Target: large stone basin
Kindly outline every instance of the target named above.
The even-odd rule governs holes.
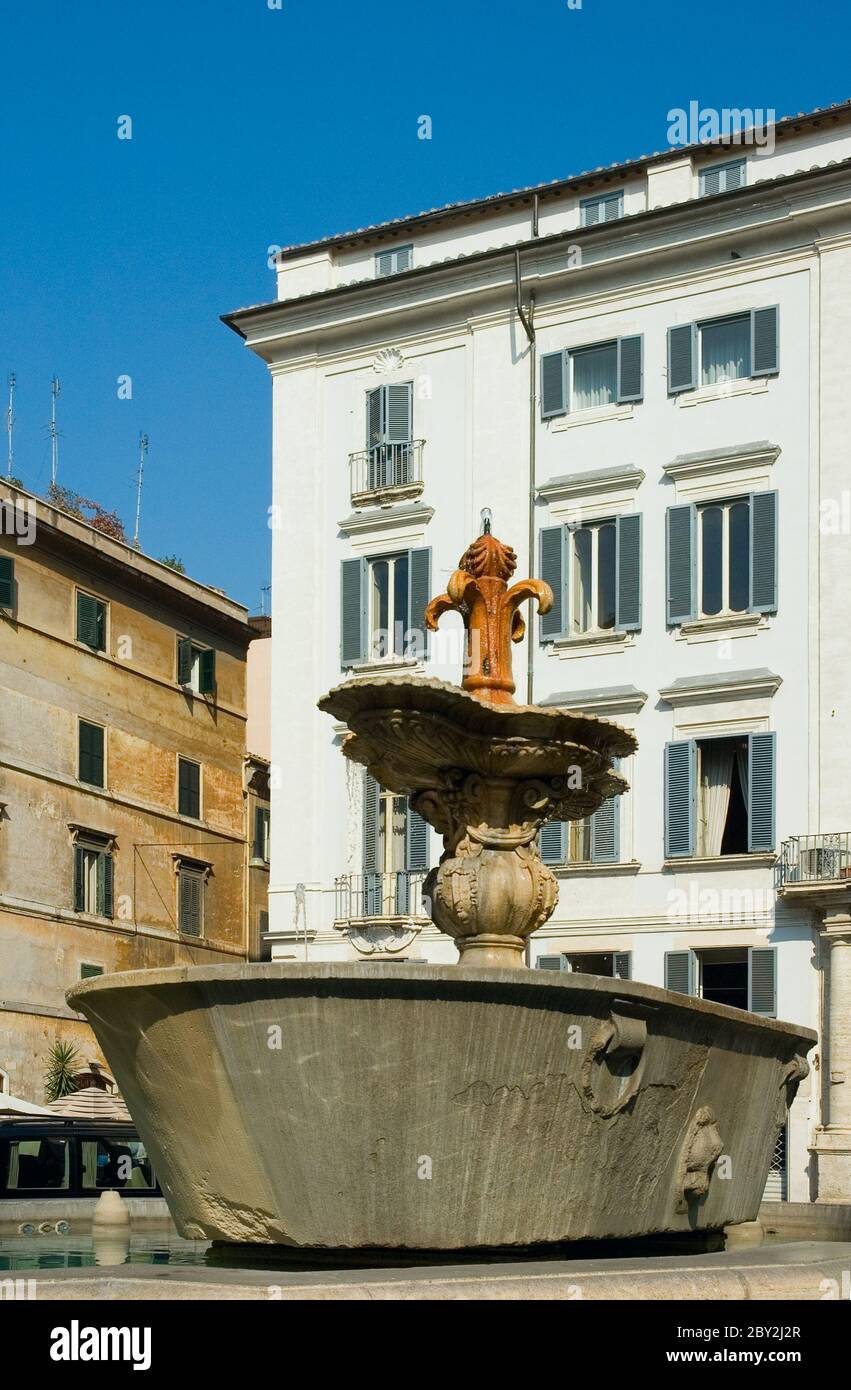
[[[632,982],[566,973],[369,962],[182,967],[102,977],[76,987],[68,1001],[90,1021],[149,1149],[178,1230],[186,1237],[311,1247],[445,1249],[492,1247],[715,1228],[756,1217],[776,1136],[815,1039],[812,1031]]]

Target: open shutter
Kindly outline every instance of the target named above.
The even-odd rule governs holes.
[[[591,861],[617,863],[620,859],[620,816],[621,796],[615,796],[605,800],[591,817],[590,850]],[[616,758],[612,761],[614,770],[619,770],[621,760]]]
[[[428,631],[425,626],[425,610],[431,598],[431,548],[425,547],[409,551],[409,606],[407,618],[408,636],[406,645],[408,654],[423,660],[428,656]]]
[[[268,857],[268,835],[269,813],[267,808],[255,805],[254,822],[254,839],[252,853],[252,858],[267,861]]]
[[[78,592],[77,597],[77,640],[85,644],[94,650],[101,650],[103,646],[103,608],[99,601],[89,595]]]
[[[382,881],[380,857],[380,787],[375,778],[365,771],[364,776],[363,798],[362,859],[364,880],[363,912],[369,916],[379,915],[382,907]]]
[[[621,979],[631,979],[631,952],[616,952],[614,955],[614,977]]]
[[[565,635],[567,628],[567,569],[566,556],[567,536],[565,526],[541,528],[539,543],[539,571],[541,579],[548,583],[553,592],[554,602],[550,611],[540,617],[540,641],[546,642]]]
[[[79,845],[75,845],[74,850],[74,911],[81,912],[85,910],[85,894],[84,879],[85,861],[83,848]]]
[[[367,448],[372,448],[381,443],[383,439],[384,425],[384,387],[379,387],[367,392],[367,414],[366,418],[367,440]]]
[[[748,800],[749,852],[768,852],[774,850],[775,830],[775,784],[776,736],[774,732],[748,734]]]
[[[216,654],[214,649],[201,649],[199,663],[199,693],[204,694],[213,694],[215,690],[215,658]]]
[[[548,418],[566,413],[568,406],[567,360],[565,351],[542,354],[541,361],[541,413],[542,419]]]
[[[775,947],[750,947],[748,951],[748,1007],[751,1012],[770,1017],[777,1017],[777,951]]]
[[[668,371],[668,394],[674,394],[695,388],[697,380],[697,326],[693,323],[669,327],[667,341]]]
[[[386,387],[385,442],[392,443],[409,443],[412,436],[412,382],[403,383],[391,384]]]
[[[616,539],[615,628],[622,631],[638,630],[641,626],[641,551],[642,523],[640,514],[632,513],[616,517]]]
[[[97,893],[98,897],[97,908],[98,914],[111,919],[113,915],[113,860],[111,854],[103,853],[98,856],[97,865]]]
[[[12,609],[14,605],[14,559],[8,556],[0,556],[0,608]]]
[[[636,335],[617,339],[617,398],[619,403],[642,400],[643,396],[643,335]]]
[[[535,968],[561,971],[569,968],[564,955],[540,955],[535,962]]]
[[[777,490],[750,494],[750,607],[753,612],[775,612],[777,607],[778,541],[778,495]]]
[[[778,336],[779,312],[777,305],[751,311],[751,375],[755,377],[777,373],[779,369],[779,340]]]
[[[664,825],[666,858],[691,857],[695,854],[696,746],[694,739],[667,743],[665,747],[664,778]]]
[[[423,817],[409,807],[407,811],[406,822],[406,868],[412,872],[424,872],[428,867],[428,826]]]
[[[187,686],[191,684],[192,670],[192,646],[191,639],[184,637],[178,639],[177,648],[178,683],[182,686]]]
[[[79,780],[93,786],[104,787],[104,728],[81,721],[79,725]]]
[[[341,562],[341,665],[345,667],[367,658],[367,562],[364,558],[346,559]]]
[[[668,508],[666,518],[666,571],[667,623],[673,626],[693,619],[695,615],[696,599],[696,510],[693,504],[680,504]]]
[[[697,987],[697,960],[694,952],[690,950],[665,952],[665,989],[689,995],[695,995]]]
[[[543,825],[539,832],[539,849],[543,863],[559,865],[564,864],[566,855],[566,822],[557,820],[550,820]]]

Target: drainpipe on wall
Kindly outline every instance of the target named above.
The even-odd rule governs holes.
[[[530,293],[528,314],[523,308],[521,296],[521,280],[520,253],[518,248],[515,252],[515,307],[529,343],[529,454],[528,473],[529,479],[528,502],[528,576],[534,578],[535,562],[535,480],[536,476],[535,459],[536,433],[536,347],[534,323],[535,292]],[[527,629],[527,679],[526,704],[533,703],[534,668],[533,617],[531,613]],[[533,216],[533,233],[537,235],[538,218],[536,195]]]

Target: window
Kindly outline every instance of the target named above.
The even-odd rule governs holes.
[[[554,607],[540,619],[541,641],[547,641],[613,631],[633,631],[641,627],[641,514],[631,513],[578,527],[545,527],[540,534],[540,576],[553,588]]]
[[[413,259],[413,244],[407,244],[393,249],[377,252],[374,257],[376,278],[381,278],[385,276],[406,270],[411,268]]]
[[[564,953],[548,956],[539,956],[536,962],[537,968],[551,969],[596,975],[608,978],[631,979],[631,952],[615,952],[605,953],[593,952],[591,953]]]
[[[14,604],[15,585],[14,578],[14,558],[0,554],[0,608],[13,610]]]
[[[80,720],[78,731],[78,777],[80,781],[92,786],[103,788],[105,784],[105,731],[103,727]]]
[[[744,185],[746,181],[746,159],[737,160],[710,166],[701,170],[699,176],[700,196],[708,196],[722,192],[731,191]]]
[[[177,878],[178,900],[178,922],[180,934],[199,937],[203,935],[205,890],[208,873],[208,867],[180,860],[178,864]]]
[[[76,640],[84,644],[94,651],[105,651],[106,639],[106,603],[88,594],[77,590],[76,601]]]
[[[104,974],[104,968],[100,965],[84,962],[80,966],[80,979],[84,980],[98,977]]]
[[[557,352],[543,354],[541,360],[541,412],[544,419],[582,410],[640,401],[643,396],[643,336],[635,335]]]
[[[775,947],[741,947],[739,948],[694,951],[690,949],[667,952],[665,958],[665,988],[769,1017],[777,1017],[777,951]]]
[[[581,226],[585,227],[616,220],[623,216],[623,190],[616,191],[591,197],[580,201],[580,216]]]
[[[777,494],[776,490],[701,504],[678,504],[668,509],[666,530],[667,564],[667,622],[673,626],[699,618],[727,617],[739,613],[769,613],[777,610]]]
[[[198,763],[179,757],[178,762],[178,808],[179,814],[195,819],[200,819],[201,813],[201,767]]]
[[[177,676],[178,684],[199,694],[214,694],[216,685],[215,672],[215,650],[197,646],[187,637],[180,637],[177,643]]]
[[[779,311],[776,305],[743,313],[674,326],[668,330],[668,394],[677,394],[703,386],[722,385],[739,379],[777,374],[779,370]]]
[[[775,756],[775,734],[768,731],[739,736],[674,741],[665,747],[665,859],[771,852],[774,848]]]
[[[431,595],[430,548],[422,548],[384,556],[343,560],[341,567],[341,666],[346,667],[361,662],[401,658],[420,659],[427,655],[427,636],[424,626],[424,612]]]
[[[88,835],[77,837],[74,847],[74,911],[109,918],[113,917],[113,857],[111,847],[112,842],[106,837]]]
[[[582,819],[568,822],[553,820],[545,823],[539,834],[539,848],[544,863],[555,865],[594,863],[620,863],[620,826],[622,797],[618,796],[604,801],[595,813]],[[613,765],[618,771],[621,760],[615,759]]]
[[[381,786],[368,772],[364,777],[362,852],[364,881],[363,914],[370,916],[406,915],[418,911],[419,882],[427,867],[428,847],[428,834],[426,821],[409,807],[407,797],[394,794]]]
[[[252,853],[253,858],[268,863],[270,856],[269,848],[270,814],[269,808],[256,806],[254,814],[254,833]]]

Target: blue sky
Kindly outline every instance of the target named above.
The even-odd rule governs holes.
[[[131,533],[139,430],[150,436],[140,539],[150,554],[178,554],[194,577],[222,588],[256,612],[269,579],[270,398],[267,371],[219,321],[219,314],[275,295],[266,249],[454,201],[562,176],[665,147],[668,109],[688,106],[775,108],[778,116],[847,99],[851,12],[837,0],[808,9],[784,0],[767,8],[728,1],[711,6],[613,0],[448,0],[385,3],[299,0],[165,0],[0,0],[0,161],[0,368],[3,390],[9,369],[17,373],[15,470],[27,487],[43,492],[50,478],[49,420],[51,375],[60,377],[60,482],[120,512]],[[417,117],[432,116],[433,140],[417,139]],[[117,139],[118,117],[132,116],[133,140]],[[132,377],[132,400],[119,400],[117,378]]]

